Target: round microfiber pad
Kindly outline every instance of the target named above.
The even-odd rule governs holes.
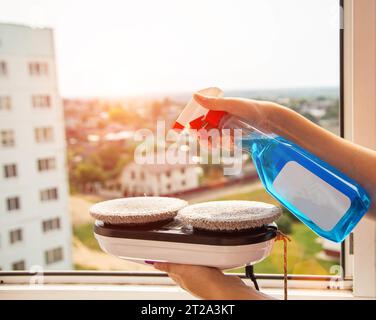
[[[95,204],[89,210],[90,214],[96,219],[109,224],[144,224],[166,220],[174,218],[179,210],[183,208],[187,205],[186,201],[180,199],[167,197],[132,197],[130,198],[124,198],[106,201]]]
[[[251,201],[235,201],[215,201],[196,204],[185,207],[178,212],[178,217],[184,225],[190,225],[194,228],[199,229],[215,231],[236,231],[261,227],[262,226],[271,223],[279,218],[282,211],[279,207],[266,203]]]

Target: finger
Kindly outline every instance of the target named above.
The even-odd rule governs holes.
[[[168,273],[169,271],[169,264],[167,263],[157,262],[156,261],[153,265],[154,268],[161,271]]]
[[[198,93],[194,93],[193,97],[200,105],[204,107],[212,110],[216,110],[227,111],[228,107],[229,107],[227,102],[228,101],[224,100],[228,98],[222,98],[211,96],[205,95]]]
[[[154,267],[159,270],[162,271],[163,271],[169,274],[180,275],[184,276],[187,272],[189,273],[195,266],[181,264],[171,263],[164,263],[158,262],[160,263],[154,263]]]
[[[169,273],[168,276],[178,285],[182,288],[182,289],[187,290],[186,285],[185,287],[184,283],[180,277],[176,275]]]
[[[198,93],[194,93],[193,97],[200,105],[208,109],[218,111],[224,111],[235,115],[239,117],[243,117],[255,108],[257,102],[253,100],[244,99],[238,98],[226,98],[214,97],[205,95]]]
[[[178,275],[173,273],[169,271],[171,268],[171,264],[167,263],[154,263],[153,266],[158,270],[166,272],[171,279],[177,284],[185,290],[187,290],[184,284],[181,280],[181,279]]]

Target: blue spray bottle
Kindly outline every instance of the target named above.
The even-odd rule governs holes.
[[[337,242],[342,242],[354,228],[367,211],[370,205],[370,198],[366,192],[358,183],[327,163],[298,145],[278,135],[264,133],[236,117],[225,115],[218,127],[231,129],[238,128],[242,129],[243,137],[235,143],[251,155],[259,176],[266,190],[277,200],[317,234],[327,239]]]
[[[190,124],[203,128],[208,124],[212,127],[216,127],[220,129],[242,129],[242,138],[236,141],[235,144],[251,155],[261,181],[268,192],[299,219],[320,236],[335,242],[342,242],[354,228],[370,207],[370,197],[359,184],[332,166],[293,142],[272,133],[264,133],[243,120],[227,114],[209,111],[191,101],[178,118],[176,127],[181,128]],[[214,87],[200,92],[207,95],[219,96],[223,93]]]

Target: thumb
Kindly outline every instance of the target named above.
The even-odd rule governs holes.
[[[193,94],[193,99],[203,107],[211,110],[220,111],[224,111],[230,114],[246,119],[255,115],[255,113],[259,108],[259,102],[254,100],[238,98],[218,97],[209,96],[198,93]]]
[[[194,100],[202,106],[206,108],[211,110],[222,111],[227,111],[229,108],[229,103],[226,103],[226,98],[221,98],[212,96],[204,95],[199,93],[195,93],[193,96]]]

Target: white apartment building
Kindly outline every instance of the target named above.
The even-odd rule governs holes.
[[[25,26],[0,23],[0,269],[5,270],[56,269],[72,268],[71,255],[71,229],[68,211],[68,197],[63,110],[58,92],[54,52],[53,33],[51,29],[35,29]]]
[[[169,195],[194,189],[199,187],[199,175],[200,177],[199,167],[192,165],[187,165],[155,164],[139,164],[132,162],[123,169],[120,180],[121,191],[123,195],[130,196],[136,196],[145,195],[152,196]]]

